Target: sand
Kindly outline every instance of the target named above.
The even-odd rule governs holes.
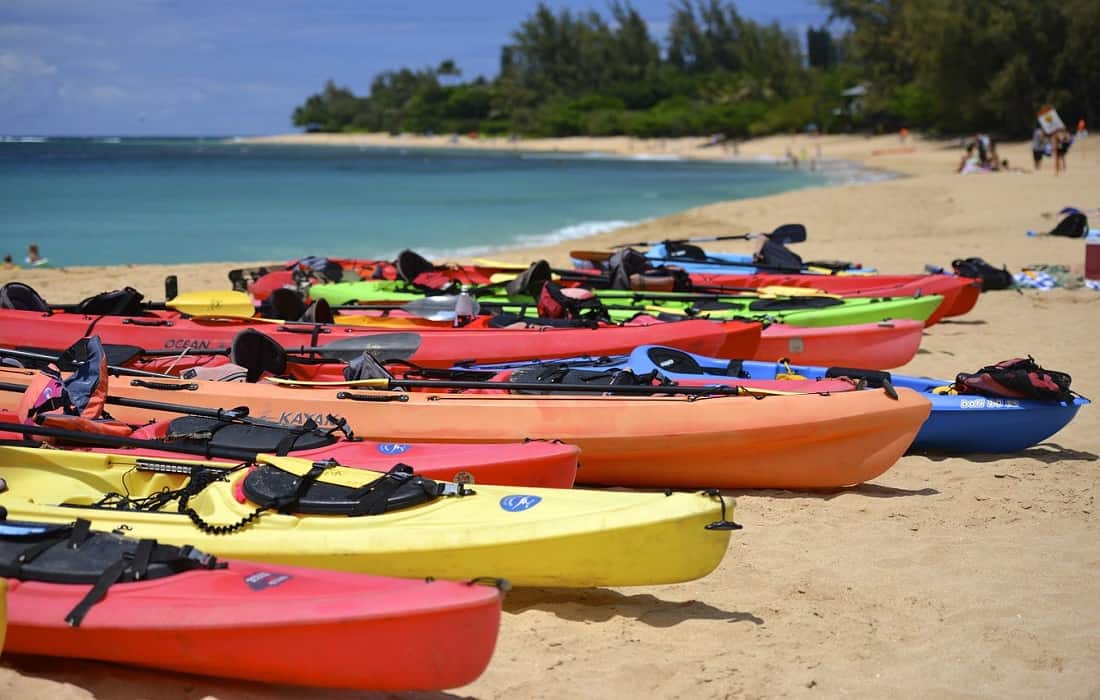
[[[1069,427],[1042,445],[1009,456],[908,455],[875,482],[827,493],[737,492],[737,521],[743,524],[719,570],[695,583],[647,588],[513,591],[508,597],[495,659],[479,681],[448,694],[412,694],[407,697],[805,697],[1095,697],[1100,695],[1100,537],[1096,513],[1100,427],[1096,407],[1086,407]],[[1075,145],[1066,174],[1054,177],[1049,160],[1033,174],[1027,144],[1004,145],[1000,154],[1030,171],[961,177],[953,174],[961,152],[952,144],[917,138],[799,137],[777,137],[739,144],[738,157],[782,157],[787,149],[855,161],[906,176],[870,184],[813,189],[701,207],[637,227],[541,250],[510,251],[497,257],[526,262],[537,256],[565,265],[569,248],[603,249],[613,242],[767,230],[786,222],[806,222],[810,238],[797,249],[807,257],[844,257],[875,265],[884,272],[919,272],[926,262],[947,266],[953,258],[977,255],[1014,270],[1031,263],[1083,265],[1085,245],[1079,240],[1025,237],[1026,229],[1049,230],[1057,220],[1042,215],[1065,206],[1100,207],[1100,143]],[[900,371],[946,377],[1030,352],[1042,365],[1072,373],[1077,392],[1100,397],[1100,292],[1077,290],[987,292],[970,315],[927,329],[920,355]],[[331,693],[147,672],[97,663],[5,657],[0,672],[0,697],[99,698],[202,698],[379,697],[369,693]],[[179,274],[182,290],[224,286],[227,264],[1,272],[0,280],[26,280],[53,302],[73,301],[126,282],[158,299],[164,274]],[[577,139],[521,144],[535,148],[730,157],[719,148],[700,148],[702,139],[655,142]],[[445,139],[371,137],[370,143],[448,145]],[[462,140],[463,146],[512,148],[508,141]]]

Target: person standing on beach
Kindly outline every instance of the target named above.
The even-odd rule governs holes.
[[[1066,156],[1072,142],[1072,138],[1067,129],[1063,128],[1055,131],[1051,136],[1052,147],[1054,160],[1054,172],[1056,176],[1062,171],[1067,169]]]
[[[4,258],[2,268],[8,270],[16,268],[11,254],[6,254]]]
[[[25,258],[26,263],[31,266],[36,266],[40,264],[41,258],[37,244],[31,243],[28,247],[28,252]]]
[[[1046,153],[1046,144],[1047,138],[1045,133],[1042,128],[1038,127],[1034,130],[1031,142],[1031,148],[1033,156],[1034,168],[1037,172],[1039,170],[1043,159]]]

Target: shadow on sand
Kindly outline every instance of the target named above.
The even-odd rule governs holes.
[[[671,627],[687,620],[702,619],[735,622],[749,622],[756,625],[765,624],[763,619],[749,612],[727,611],[697,600],[679,602],[665,601],[650,594],[625,595],[614,590],[601,588],[575,589],[519,588],[509,593],[505,600],[504,608],[506,612],[516,614],[531,609],[547,611],[562,619],[577,621],[606,622],[616,617],[630,618],[654,627]]]
[[[863,483],[855,486],[841,488],[806,491],[770,489],[736,490],[723,491],[723,495],[736,498],[749,497],[762,497],[782,499],[805,499],[828,500],[845,495],[852,495],[876,498],[892,498],[939,495],[939,491],[933,488],[907,489],[885,486],[873,483]]]
[[[955,458],[977,463],[989,463],[1013,459],[1029,459],[1048,464],[1064,461],[1095,461],[1100,460],[1100,456],[1093,453],[1065,448],[1055,443],[1043,443],[1014,453],[980,453],[958,454],[934,452],[915,452],[911,454],[937,462]]]
[[[343,690],[276,685],[201,676],[157,670],[146,670],[104,662],[11,654],[5,653],[1,667],[13,670],[26,677],[72,685],[85,690],[94,697],[115,700],[195,700],[214,696],[220,700],[395,700],[462,700],[468,696],[435,691],[388,692]],[[308,650],[304,650],[303,663],[308,663]],[[0,687],[0,696],[6,697]]]

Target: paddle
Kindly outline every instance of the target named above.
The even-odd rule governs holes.
[[[27,359],[48,362],[57,362],[61,356],[22,350],[6,349],[0,348],[0,356],[5,356],[20,359]],[[130,368],[114,365],[107,365],[109,371],[119,375],[148,377],[155,378],[176,378],[171,375]],[[172,354],[179,354],[181,353],[172,350]]]
[[[317,355],[326,359],[349,361],[358,357],[364,352],[379,353],[391,359],[409,359],[418,350],[421,340],[420,334],[411,332],[380,332],[339,339],[322,346],[304,346],[283,348],[288,355]],[[127,348],[129,356],[171,357],[183,354],[181,350],[148,350],[131,346],[122,346]],[[59,356],[0,349],[0,355],[7,355],[47,361],[56,361]],[[185,354],[201,356],[229,356],[231,348],[215,349],[202,349],[188,348]],[[133,375],[163,378],[171,375],[166,375],[118,366],[108,365],[110,370]],[[112,347],[120,347],[104,344],[105,349],[109,352]]]
[[[410,388],[463,389],[496,389],[512,391],[529,391],[551,393],[608,393],[649,396],[655,394],[702,396],[714,395],[739,396],[756,394],[765,395],[795,395],[803,392],[787,392],[758,389],[740,386],[689,386],[667,385],[604,385],[582,384],[547,384],[535,382],[505,382],[446,380],[418,380],[379,378],[337,381],[303,381],[269,377],[265,380],[278,385],[329,387],[341,386],[370,388],[386,390],[396,387]]]
[[[669,243],[688,243],[709,242],[729,240],[748,240],[760,237],[768,237],[773,241],[780,244],[804,242],[807,238],[807,232],[804,224],[785,224],[778,227],[770,233],[759,234],[751,233],[732,235],[688,238],[684,239],[666,239],[659,241],[650,241],[615,244],[613,248],[636,247],[649,247]]]
[[[199,291],[183,293],[163,303],[153,302],[140,304],[142,309],[153,310],[173,309],[189,316],[230,317],[250,317],[255,314],[255,309],[249,296],[245,293],[233,291]],[[50,304],[51,309],[69,312],[83,312],[80,304]]]

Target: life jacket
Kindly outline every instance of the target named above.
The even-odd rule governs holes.
[[[587,322],[596,323],[609,320],[607,312],[599,298],[592,291],[581,288],[562,288],[553,282],[547,282],[543,285],[542,290],[537,299],[537,307],[539,316],[544,318],[559,319],[582,320]]]
[[[1029,356],[1025,359],[1017,358],[984,367],[972,374],[962,373],[957,375],[954,387],[959,394],[977,394],[986,396],[1029,399],[1044,401],[1072,402],[1075,394],[1070,390],[1071,378],[1067,373],[1044,369],[1035,363],[1033,357]]]
[[[37,424],[74,431],[121,436],[129,436],[133,428],[112,418],[104,410],[108,389],[106,353],[98,336],[81,338],[58,358],[58,365],[76,367],[70,376],[62,381],[59,370],[54,366],[41,371],[33,378],[23,394],[18,409],[20,420],[26,424]]]

